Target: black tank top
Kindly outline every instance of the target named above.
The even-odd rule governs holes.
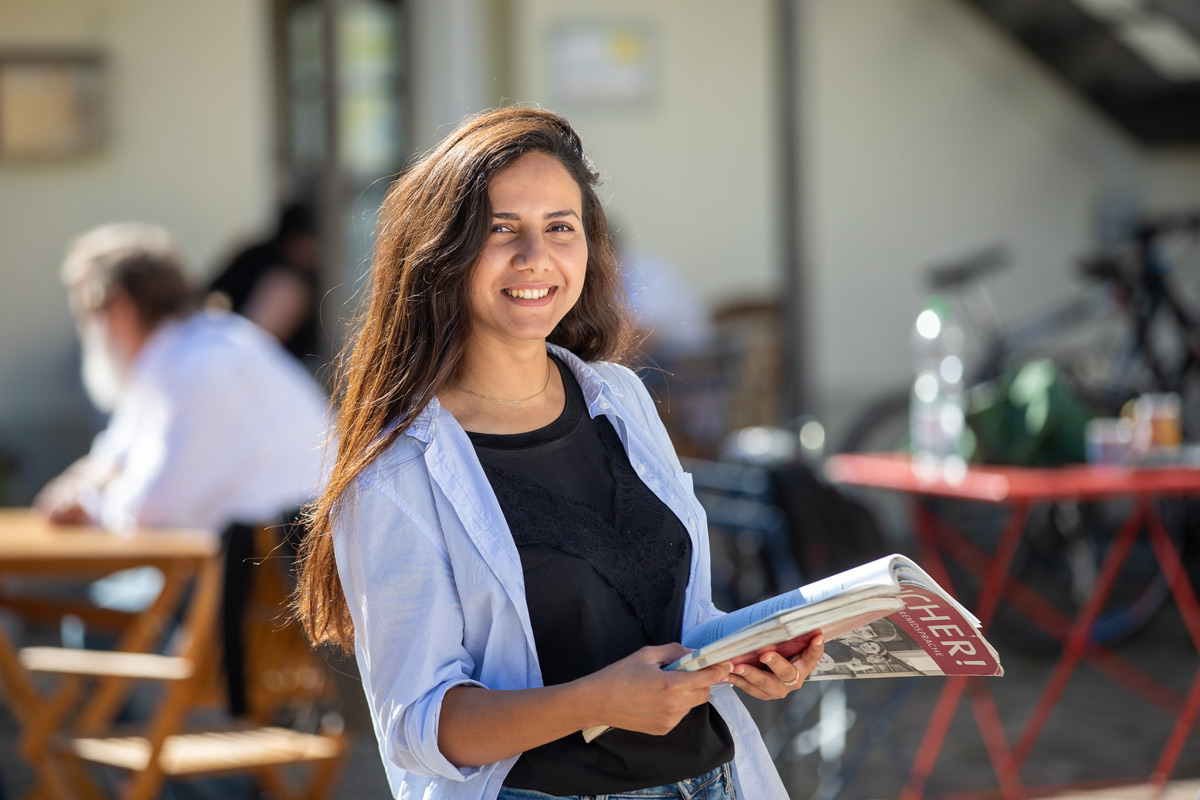
[[[690,572],[691,546],[685,527],[637,476],[611,423],[606,417],[590,418],[578,383],[566,365],[555,358],[568,397],[562,416],[543,429],[516,435],[469,434],[510,527],[522,562],[528,607],[544,683],[552,686],[585,676],[645,646],[679,641],[681,635],[685,594]],[[615,729],[586,744],[579,732],[523,753],[505,780],[505,785],[556,795],[610,794],[674,782],[705,773],[733,758],[733,742],[724,721],[709,703],[693,709],[670,734],[661,737]]]

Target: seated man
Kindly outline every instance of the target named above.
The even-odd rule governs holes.
[[[320,484],[327,401],[310,374],[268,335],[243,318],[226,312],[200,311],[180,257],[166,230],[137,223],[106,225],[85,233],[72,244],[62,269],[83,350],[83,379],[92,402],[113,416],[88,453],[43,489],[34,502],[53,522],[96,523],[115,529],[145,526],[191,527],[218,531],[231,522],[268,519],[313,498]]]

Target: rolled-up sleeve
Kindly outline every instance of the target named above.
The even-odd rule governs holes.
[[[458,684],[481,685],[471,677],[475,662],[463,646],[463,613],[444,539],[433,519],[423,518],[413,509],[433,507],[431,503],[405,504],[406,497],[362,480],[343,497],[335,515],[333,533],[338,572],[355,628],[357,658],[383,756],[408,772],[458,781],[467,780],[483,768],[457,768],[438,749],[438,725],[444,693]],[[427,486],[415,486],[408,491],[428,491]]]

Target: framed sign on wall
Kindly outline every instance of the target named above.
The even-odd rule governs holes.
[[[661,68],[657,30],[645,21],[614,22],[571,21],[557,25],[550,31],[549,56],[552,94],[556,102],[571,107],[633,108],[643,107],[652,102],[657,94]]]
[[[92,153],[102,148],[107,136],[105,115],[105,59],[95,51],[8,51],[0,49],[0,161],[49,161],[73,158]]]

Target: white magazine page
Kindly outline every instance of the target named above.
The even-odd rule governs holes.
[[[751,626],[777,614],[851,593],[855,596],[870,596],[878,593],[881,587],[891,588],[897,585],[893,575],[893,559],[904,557],[894,555],[881,558],[730,613],[689,630],[683,637],[683,644],[692,649],[697,649],[743,628]]]
[[[847,619],[846,606],[840,606],[829,610],[806,615],[801,619],[792,620],[761,630],[757,625],[753,630],[761,632],[747,636],[736,636],[727,641],[714,642],[668,666],[667,669],[697,670],[751,652],[797,638],[817,630],[830,631],[825,635],[827,640],[846,633],[855,623],[851,622],[844,627],[838,623],[845,623]],[[882,596],[869,598],[855,604],[853,619],[880,617],[903,608],[905,603],[897,597]]]

